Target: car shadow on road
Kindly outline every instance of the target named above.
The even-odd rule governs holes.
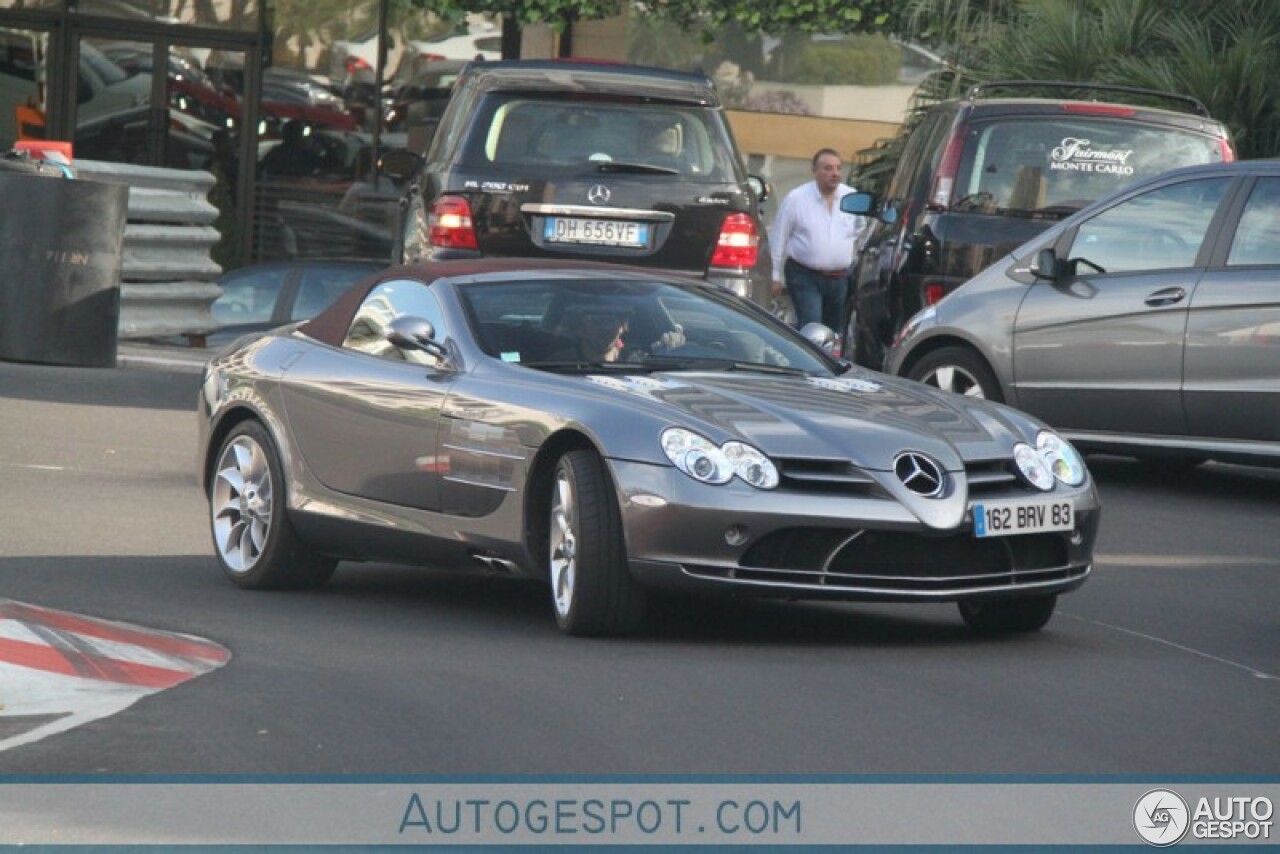
[[[110,407],[125,407],[164,410],[194,411],[200,384],[200,374],[189,372],[72,367],[0,362],[0,400],[11,399]]]
[[[968,631],[953,604],[892,604],[795,602],[708,597],[658,597],[651,602],[647,619],[636,633],[619,639],[564,639],[575,643],[673,643],[709,645],[929,647],[993,642]],[[548,588],[541,582],[465,572],[379,565],[343,565],[325,590],[356,605],[398,613],[405,609],[429,609],[433,623],[444,621],[467,631],[504,634],[511,637],[553,639],[558,638]],[[997,640],[1004,643],[1031,640],[1033,636]]]

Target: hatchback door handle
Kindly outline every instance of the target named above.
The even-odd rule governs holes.
[[[1186,296],[1186,290],[1181,287],[1171,287],[1156,291],[1149,295],[1145,300],[1146,305],[1154,307],[1172,305],[1182,301]]]

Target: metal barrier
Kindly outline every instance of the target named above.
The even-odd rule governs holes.
[[[126,184],[130,187],[122,262],[119,334],[120,339],[175,335],[202,335],[217,328],[209,307],[222,293],[215,280],[222,272],[209,253],[220,237],[213,225],[219,211],[206,199],[216,180],[211,173],[76,159],[74,166],[79,177]]]

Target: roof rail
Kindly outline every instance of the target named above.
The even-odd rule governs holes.
[[[1199,116],[1209,117],[1209,110],[1200,100],[1192,96],[1157,90],[1114,84],[1040,80],[998,80],[974,85],[968,91],[966,97],[971,100],[987,94],[990,89],[1020,89],[1047,88],[1095,92],[1115,92],[1159,98],[1179,103],[1189,108]]]

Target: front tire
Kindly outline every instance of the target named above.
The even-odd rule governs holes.
[[[294,532],[286,511],[285,480],[275,445],[264,427],[256,421],[247,421],[238,426],[227,436],[218,454],[209,493],[211,531],[218,562],[235,585],[250,589],[302,589],[319,587],[329,580],[336,567],[336,561],[320,556],[305,546]]]
[[[646,597],[628,569],[620,515],[603,460],[593,451],[579,449],[568,452],[556,463],[550,505],[549,559],[552,601],[558,627],[569,636],[600,636],[631,633],[638,627],[645,613]]]
[[[993,372],[983,359],[973,351],[963,347],[944,347],[925,356],[907,372],[908,378],[955,394],[997,402],[1003,402],[1003,394]]]
[[[1057,595],[1044,596],[967,600],[959,601],[958,607],[963,620],[971,629],[980,634],[989,635],[1028,633],[1039,631],[1047,624],[1055,611]]]

